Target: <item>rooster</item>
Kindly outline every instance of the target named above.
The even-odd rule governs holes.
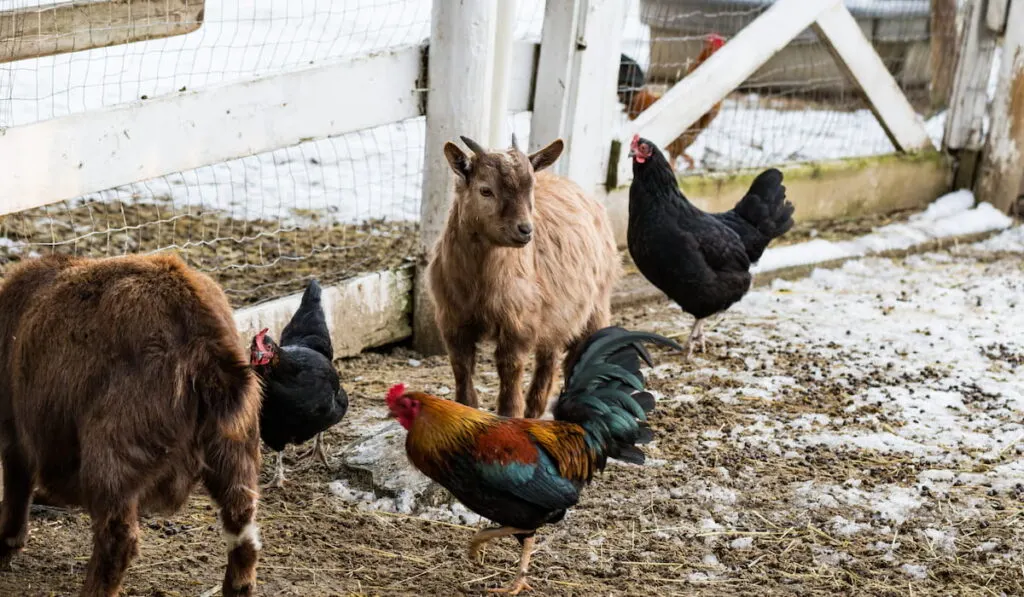
[[[674,170],[678,156],[682,157],[690,169],[696,167],[693,158],[688,155],[686,151],[719,114],[722,102],[718,102],[678,137],[666,146],[670,158],[669,162]],[[661,94],[653,91],[645,86],[634,93],[629,105],[628,118],[633,121],[644,111],[661,98]],[[720,35],[713,33],[706,36],[702,50],[685,74],[688,75],[701,65],[713,54],[724,45],[725,39]]]
[[[750,266],[758,261],[769,243],[789,230],[794,224],[792,217],[794,206],[786,199],[782,173],[774,168],[766,170],[755,179],[747,193],[732,210],[721,213],[705,213],[687,200],[662,152],[650,141],[634,135],[629,154],[633,160],[633,180],[630,188],[627,245],[635,265],[647,280],[679,304],[682,309],[696,318],[686,345],[687,355],[691,357],[695,341],[699,340],[704,351],[703,323],[705,318],[726,310],[748,292],[751,282]]]
[[[469,557],[475,560],[483,543],[501,537],[514,535],[522,547],[519,572],[509,588],[494,590],[514,595],[529,588],[527,570],[537,528],[560,521],[579,498],[582,487],[590,482],[595,472],[603,470],[609,458],[642,465],[646,456],[636,445],[654,439],[645,417],[655,404],[653,396],[645,391],[640,359],[651,366],[650,356],[639,342],[651,342],[681,350],[679,344],[655,334],[628,331],[617,326],[599,329],[570,357],[565,386],[554,406],[554,420],[506,418],[422,393],[406,391],[403,385],[392,386],[386,400],[391,413],[408,432],[405,445],[408,458],[417,469],[449,490],[463,505],[500,526],[479,530],[469,543]]]
[[[338,423],[344,416],[348,407],[348,398],[333,364],[333,349],[321,302],[321,286],[313,279],[304,291],[299,308],[282,331],[280,346],[263,329],[254,337],[251,347],[251,365],[263,382],[263,402],[260,417],[260,436],[270,449],[278,453],[274,479],[264,487],[280,487],[284,481],[283,451],[288,444],[300,445],[313,437],[315,446],[301,458],[315,455],[327,466],[322,439],[323,431]]]

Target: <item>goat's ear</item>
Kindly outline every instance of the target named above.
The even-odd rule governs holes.
[[[468,182],[470,171],[470,162],[467,156],[458,146],[451,142],[447,142],[444,147],[444,154],[453,172],[461,177]]]
[[[533,167],[534,171],[540,171],[552,165],[560,156],[564,148],[564,142],[559,138],[554,141],[547,146],[530,155],[529,159]]]

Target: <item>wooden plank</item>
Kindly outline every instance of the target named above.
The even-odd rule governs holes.
[[[1001,210],[1019,213],[1024,207],[1020,201],[1024,196],[1024,0],[1014,0],[1011,4],[1007,17],[997,89],[991,105],[991,129],[983,156],[977,194],[979,200],[989,202]]]
[[[355,355],[365,349],[388,344],[408,337],[411,333],[410,318],[412,291],[412,268],[405,269],[381,271],[363,275],[323,288],[322,301],[336,358]],[[301,303],[301,292],[259,305],[240,309],[235,312],[235,323],[246,344],[263,328],[270,328],[270,333],[276,340]]]
[[[179,93],[12,128],[0,132],[0,164],[4,165],[4,180],[0,188],[0,215],[156,177],[292,145],[305,141],[365,129],[417,116],[421,113],[414,89],[421,65],[421,49],[413,47],[363,58],[244,82]],[[360,92],[339,96],[339,90],[358,88]]]
[[[494,2],[463,2],[459,0],[433,0],[428,67],[429,81],[424,160],[424,174],[420,218],[420,235],[423,255],[432,248],[444,227],[454,186],[454,178],[443,152],[444,144],[464,135],[484,144],[489,138],[491,98],[481,90],[489,90],[493,80],[495,44],[496,6]],[[425,354],[437,354],[444,351],[434,320],[434,308],[422,276],[426,261],[422,258],[416,276],[414,307],[414,343],[417,349]]]
[[[787,197],[796,207],[795,217],[801,221],[816,221],[891,212],[895,210],[923,208],[949,190],[952,180],[952,159],[943,152],[925,151],[912,154],[892,154],[869,157],[785,165],[779,166],[785,177]],[[731,210],[762,169],[680,176],[678,180],[683,193],[702,210],[717,212]],[[625,246],[628,217],[628,186],[622,186],[604,197],[619,246]]]
[[[989,31],[998,35],[1003,33],[1006,26],[1010,0],[987,0],[987,7],[985,21],[986,26]]]
[[[537,73],[537,82],[531,119],[530,152],[539,150],[553,139],[567,136],[568,130],[570,102],[570,86],[577,43],[577,30],[582,0],[546,0]]]
[[[44,6],[0,11],[0,63],[123,44],[186,34],[198,30],[204,21],[204,0],[110,0],[103,2],[69,2]]]
[[[987,113],[987,88],[997,41],[996,36],[983,25],[984,13],[982,0],[972,0],[968,3],[960,54],[944,132],[944,146],[952,150],[981,151],[984,141],[985,121]]]
[[[616,151],[636,133],[661,147],[666,146],[751,75],[830,7],[841,6],[840,0],[779,0],[737,34],[700,66],[670,89],[663,97],[639,115],[637,119],[625,125],[613,150],[613,159],[617,159],[618,167],[610,170],[608,183],[613,189],[631,178],[631,165],[625,151]]]
[[[957,0],[931,0],[930,40],[929,53],[930,88],[931,106],[936,110],[946,107],[950,99],[960,47],[957,29]]]
[[[812,27],[836,59],[837,63],[862,90],[868,101],[872,111],[896,148],[906,152],[935,148],[921,120],[859,26],[854,18],[843,4],[837,3],[820,14]]]

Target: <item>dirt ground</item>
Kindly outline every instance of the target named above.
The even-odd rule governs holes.
[[[1024,295],[1022,253],[962,247],[926,256],[861,261],[796,282],[781,282],[753,291],[711,328],[707,352],[686,363],[676,354],[655,350],[656,368],[647,376],[660,401],[651,418],[656,435],[647,466],[610,465],[561,524],[542,530],[531,572],[536,595],[1024,595],[1024,488],[1022,484],[1024,343],[1018,302]],[[284,489],[263,492],[259,514],[265,547],[258,572],[262,596],[391,595],[479,595],[512,579],[518,555],[514,540],[491,543],[481,564],[467,561],[464,547],[477,526],[390,511],[371,502],[339,498],[329,485],[350,475],[340,464],[342,451],[383,418],[383,394],[396,381],[443,395],[452,384],[445,358],[424,358],[398,347],[338,362],[352,405],[346,419],[326,435],[333,468],[286,458],[290,481]],[[215,509],[198,493],[178,516],[144,519],[141,552],[128,573],[126,596],[210,596],[219,584],[226,557]],[[89,520],[80,512],[35,507],[27,549],[0,578],[0,595],[76,595],[90,551]],[[617,324],[669,334],[684,332],[691,320],[666,301],[617,312]],[[485,400],[496,390],[493,362],[485,350],[478,379]],[[265,480],[273,461],[264,462]]]

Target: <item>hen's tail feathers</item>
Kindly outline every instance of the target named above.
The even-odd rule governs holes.
[[[617,326],[610,326],[597,331],[589,337],[569,367],[565,386],[554,407],[554,419],[578,424],[585,430],[587,443],[596,455],[595,463],[600,471],[609,457],[641,465],[645,461],[644,453],[635,445],[647,443],[654,438],[646,420],[646,413],[654,409],[655,401],[652,395],[644,389],[644,379],[640,371],[642,362],[652,366],[650,355],[641,343],[650,342],[683,351],[682,347],[670,339],[651,333],[629,331]]]
[[[329,359],[333,361],[333,348],[321,301],[321,287],[316,279],[312,279],[303,294],[299,308],[282,331],[281,340],[281,346],[304,346],[321,353]]]
[[[783,174],[777,169],[772,168],[765,171],[756,178],[745,196],[738,202],[733,211],[756,229],[765,238],[764,245],[788,231],[794,224],[792,217],[794,210],[792,203],[786,200],[785,187],[783,183]],[[757,260],[752,257],[752,262]]]

